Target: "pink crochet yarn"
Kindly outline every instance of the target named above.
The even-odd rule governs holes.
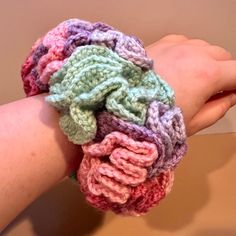
[[[85,194],[88,201],[93,205],[102,210],[106,209],[110,209],[118,213],[136,215],[142,214],[148,211],[148,209],[159,202],[170,190],[173,180],[173,176],[172,172],[167,172],[151,179],[147,179],[147,167],[151,166],[158,156],[156,145],[151,143],[135,141],[124,134],[115,131],[109,134],[99,143],[91,143],[82,146],[85,154],[77,174],[77,177],[81,185],[81,189]]]
[[[46,86],[49,79],[52,74],[56,71],[60,69],[63,64],[66,57],[63,52],[65,42],[68,36],[67,33],[68,23],[74,23],[78,20],[72,18],[72,20],[66,21],[61,23],[56,27],[50,31],[43,37],[36,41],[32,48],[30,53],[26,61],[22,67],[21,73],[24,84],[24,88],[27,96],[31,96],[39,93],[48,90],[48,86]]]
[[[129,190],[129,197],[126,202],[122,204],[110,201],[109,199],[102,194],[98,195],[92,194],[87,183],[91,164],[87,158],[87,160],[83,159],[80,169],[77,173],[79,181],[81,186],[81,190],[85,195],[87,201],[93,206],[102,211],[112,210],[114,212],[118,214],[138,216],[147,213],[151,208],[159,203],[170,191],[172,187],[174,179],[174,171],[168,171],[150,179],[147,179],[142,183],[136,186],[130,186]]]
[[[128,36],[110,26],[100,22],[92,23],[77,19],[71,19],[61,23],[36,42],[32,48],[30,54],[22,67],[21,73],[24,84],[24,89],[27,95],[30,96],[48,91],[48,82],[53,73],[59,70],[77,47],[79,46],[92,44],[105,46],[116,52],[122,57],[145,69],[150,69],[153,63],[151,59],[147,58],[146,53],[140,40],[133,36]]]

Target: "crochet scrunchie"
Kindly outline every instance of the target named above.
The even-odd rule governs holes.
[[[170,192],[174,178],[174,170],[186,152],[187,148],[184,120],[180,109],[174,105],[175,100],[174,93],[170,86],[153,71],[153,61],[147,57],[145,50],[141,41],[134,36],[128,36],[110,26],[100,22],[92,23],[76,19],[72,19],[63,22],[36,41],[30,53],[22,67],[21,73],[26,95],[30,96],[45,92],[50,92],[45,100],[60,112],[60,127],[71,142],[82,146],[84,156],[79,168],[76,172],[75,178],[79,183],[87,201],[96,208],[103,211],[111,210],[117,214],[130,215],[141,215],[146,213]]]

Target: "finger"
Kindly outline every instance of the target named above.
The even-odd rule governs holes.
[[[188,40],[188,38],[186,36],[182,35],[170,34],[172,35],[168,35],[153,43],[147,46],[145,49],[148,50],[151,48],[156,47],[158,45],[160,46],[161,45],[162,50],[164,50],[169,47],[169,46],[174,44],[176,43],[180,43]]]
[[[232,58],[232,56],[230,52],[229,52],[225,49],[219,46],[213,45],[209,45],[209,46],[205,48],[205,49],[209,55],[215,59],[216,60],[231,60]]]
[[[175,42],[175,43],[187,41],[188,39],[187,37],[183,35],[171,34],[172,35],[168,35],[160,39],[159,41],[168,42]]]
[[[197,132],[210,126],[217,122],[220,118],[221,119],[232,106],[236,105],[236,93],[229,92],[225,92],[221,94],[218,94],[208,101],[201,109],[192,119],[189,124],[188,127],[189,133],[188,131],[188,136],[190,136]]]
[[[228,61],[222,61],[218,62],[219,70],[219,78],[218,87],[218,91],[222,90],[226,90],[231,91],[236,89],[236,61],[234,60],[230,60]]]
[[[207,46],[211,45],[207,42],[203,40],[199,39],[190,39],[192,40],[188,40],[186,43],[191,45],[202,46]]]

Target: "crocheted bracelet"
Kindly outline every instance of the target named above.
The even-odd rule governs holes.
[[[141,215],[146,213],[170,192],[173,183],[174,175],[173,171],[186,152],[186,137],[183,117],[180,109],[174,105],[174,93],[170,86],[153,71],[153,61],[147,57],[145,50],[141,41],[133,36],[128,36],[108,25],[103,23],[92,23],[76,19],[72,19],[63,22],[36,41],[21,70],[26,95],[30,96],[49,91],[46,101],[56,108],[60,113],[60,127],[71,142],[82,146],[84,156],[75,176],[78,181],[87,201],[96,208],[104,211],[111,210],[118,214],[131,215]]]

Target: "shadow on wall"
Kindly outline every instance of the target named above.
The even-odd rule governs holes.
[[[210,173],[220,168],[227,163],[235,152],[235,146],[236,136],[210,135],[192,137],[189,142],[190,147],[188,154],[177,169],[174,187],[171,194],[147,215],[142,217],[147,227],[170,232],[174,232],[187,226],[193,221],[196,214],[207,204],[211,197],[207,179]],[[96,229],[102,227],[103,223],[104,215],[98,212],[86,204],[82,195],[77,185],[72,184],[70,179],[62,182],[51,190],[42,196],[33,204],[24,211],[4,232],[7,236],[13,227],[25,219],[29,219],[32,225],[35,235],[42,236],[49,236],[53,235],[62,236],[67,236],[71,235],[76,236],[95,235]],[[199,235],[216,235],[236,235],[227,229],[218,230],[204,229],[201,229],[192,236]],[[108,224],[117,217],[113,214],[109,214],[106,220]],[[125,220],[128,225],[129,221],[127,217]]]
[[[201,135],[190,138],[189,143],[189,149],[188,154],[180,164],[176,171],[174,186],[172,191],[168,197],[157,207],[152,210],[151,213],[143,217],[149,225],[154,228],[172,232],[183,228],[190,224],[193,220],[198,211],[202,209],[207,204],[211,197],[207,179],[209,174],[215,170],[219,169],[229,161],[235,153],[236,136],[231,136],[215,135],[213,136],[209,135],[199,136]],[[220,235],[215,233],[209,235]],[[196,234],[199,235],[206,235],[208,234]],[[221,156],[223,152],[225,156]],[[221,234],[225,236],[229,234]]]
[[[16,218],[4,231],[2,236],[6,235],[23,220],[27,219],[31,222],[34,233],[31,235],[46,236],[50,236],[54,235],[59,236],[83,236],[92,235],[92,233],[98,226],[102,224],[103,218],[103,214],[98,212],[94,209],[86,204],[84,198],[77,185],[72,183],[69,179],[67,179],[56,186],[48,192],[43,195]]]
[[[39,198],[17,217],[4,231],[3,236],[9,232],[9,235],[12,228],[25,219],[30,220],[35,234],[32,235],[45,236],[50,236],[54,235],[59,236],[80,236],[91,235],[94,229],[101,224],[103,217],[103,213],[98,212],[87,204],[86,203],[82,194],[77,184],[73,184],[69,179],[67,179],[56,186]],[[43,114],[47,113],[46,107],[42,107],[40,114],[40,120],[48,126],[47,117]],[[66,159],[66,149],[62,148],[64,147],[63,140],[59,138],[55,131],[55,139],[58,143]],[[80,159],[76,159],[76,163],[72,163],[75,168],[79,163]],[[78,153],[83,150],[78,149]]]

